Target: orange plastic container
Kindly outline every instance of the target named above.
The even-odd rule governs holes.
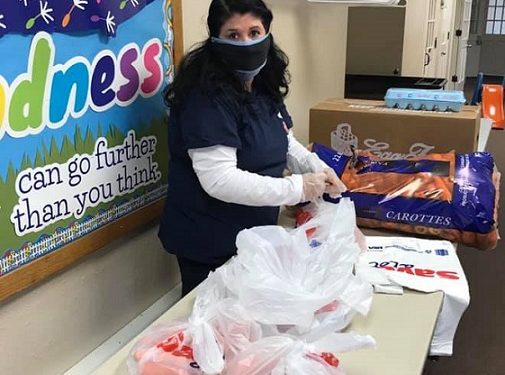
[[[484,84],[482,88],[482,117],[490,119],[493,121],[493,129],[498,129],[502,130],[505,129],[504,97],[504,91],[503,86],[494,84]]]

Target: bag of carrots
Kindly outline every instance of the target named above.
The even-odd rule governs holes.
[[[351,198],[354,202],[359,225],[365,227],[387,229],[450,240],[483,250],[495,249],[498,240],[497,221],[500,173],[494,171],[494,161],[490,153],[480,152],[464,154],[457,154],[453,152],[442,154],[432,154],[404,160],[381,160],[368,153],[359,151],[354,156],[347,156],[332,149],[318,144],[312,144],[312,150],[335,171],[349,190],[342,195]],[[325,195],[325,200],[336,202],[330,197]]]

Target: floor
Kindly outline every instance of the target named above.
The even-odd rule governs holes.
[[[494,251],[486,253],[473,249],[459,246],[459,255],[469,283],[471,296],[471,302],[460,323],[454,342],[454,355],[450,358],[441,358],[435,362],[428,362],[426,366],[425,375],[500,375],[505,374],[505,238]],[[496,165],[501,171],[505,173],[505,131],[493,130],[489,139],[487,149],[494,156]],[[499,209],[499,222],[505,223],[505,209]],[[471,79],[464,93],[473,92]],[[502,178],[501,189],[503,191],[504,182]],[[505,237],[505,230],[501,231]]]

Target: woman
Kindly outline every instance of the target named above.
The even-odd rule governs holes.
[[[181,269],[183,296],[205,279],[209,272],[222,265],[236,252],[235,237],[240,230],[255,226],[277,224],[279,205],[291,205],[316,199],[324,193],[337,194],[346,189],[332,170],[295,140],[290,130],[292,123],[282,100],[288,93],[288,59],[275,43],[270,28],[273,16],[262,0],[212,0],[207,18],[209,37],[184,58],[174,82],[166,93],[166,100],[171,110],[169,125],[169,143],[170,155],[168,195],[160,227],[159,236],[166,250],[176,255]],[[293,174],[287,177],[282,177],[286,165]]]

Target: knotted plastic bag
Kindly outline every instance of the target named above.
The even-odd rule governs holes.
[[[199,287],[191,315],[186,321],[174,321],[157,325],[144,334],[131,351],[128,361],[129,374],[142,375],[187,375],[220,374],[224,370],[225,359],[231,359],[238,352],[248,346],[251,341],[255,341],[261,338],[261,328],[259,324],[251,319],[242,306],[235,300],[230,298],[218,272],[210,274],[207,280]]]
[[[188,322],[184,321],[174,321],[169,323],[156,325],[146,332],[135,345],[130,353],[127,363],[129,374],[136,375],[202,375],[203,373],[200,368],[194,357],[192,340],[187,333],[188,326]]]
[[[369,336],[361,336],[354,333],[334,333],[326,336],[322,339],[310,344],[299,340],[284,336],[276,336],[268,337],[251,344],[246,350],[238,354],[234,359],[227,363],[224,375],[308,375],[344,375],[343,371],[340,367],[336,353],[342,353],[348,351],[375,346],[375,340]]]
[[[218,341],[216,333],[211,323],[217,313],[216,306],[223,297],[224,290],[209,280],[199,289],[192,312],[186,321],[174,321],[156,325],[144,334],[133,348],[128,359],[128,367],[130,374],[141,375],[160,375],[164,374],[179,375],[190,375],[217,374],[221,373],[224,367],[224,357],[222,343]]]

